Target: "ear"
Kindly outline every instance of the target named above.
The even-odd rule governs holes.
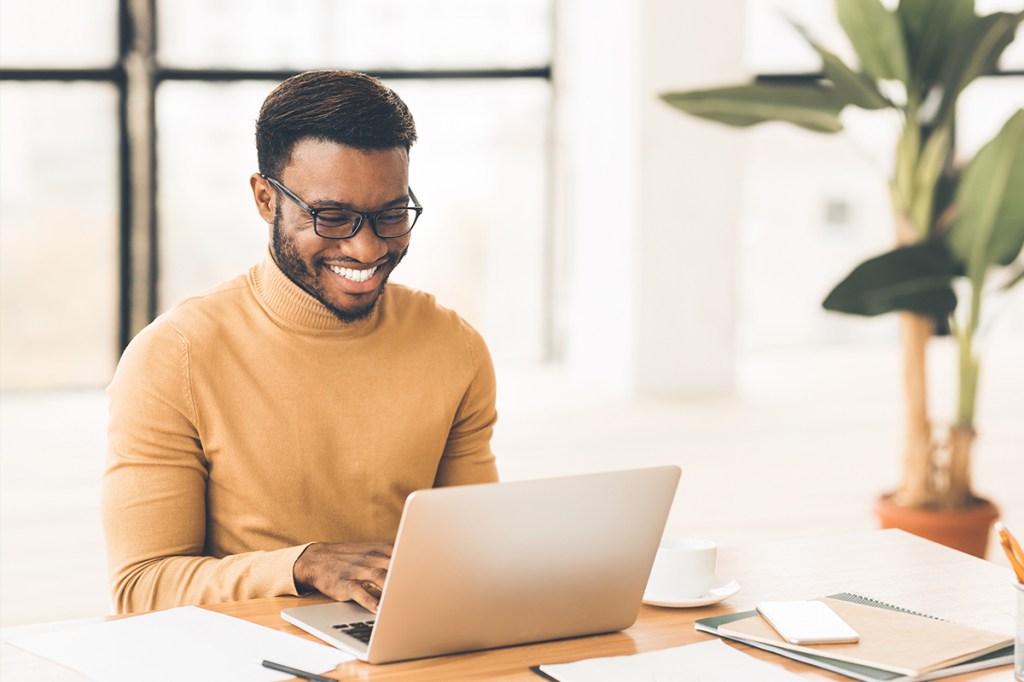
[[[260,173],[255,173],[250,176],[250,184],[257,209],[260,215],[267,224],[273,224],[275,210],[276,193],[271,185]]]

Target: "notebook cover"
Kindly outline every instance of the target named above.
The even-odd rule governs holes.
[[[767,624],[762,622],[772,635],[772,641],[756,641],[728,631],[735,629],[735,624],[753,618],[762,621],[755,610],[696,620],[695,629],[740,642],[867,682],[903,682],[913,680],[930,680],[1011,663],[1013,659],[1013,646],[1011,638],[995,633],[985,633],[1004,643],[988,647],[987,653],[977,652],[958,657],[927,672],[914,671],[918,674],[907,674],[852,661],[837,659],[818,651],[821,647],[795,647],[781,640]],[[984,633],[984,631],[957,625],[859,595],[848,593],[833,594],[825,599],[863,605],[880,610],[907,614],[950,626]],[[838,612],[845,607],[841,604],[829,603]],[[848,648],[855,645],[835,645]]]

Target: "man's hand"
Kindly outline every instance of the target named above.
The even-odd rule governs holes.
[[[351,600],[376,613],[390,561],[392,545],[383,543],[314,543],[306,548],[295,562],[292,573],[300,590],[312,589],[339,601]]]

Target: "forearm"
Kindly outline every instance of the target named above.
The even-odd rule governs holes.
[[[119,614],[160,609],[192,604],[200,604],[298,594],[293,577],[293,564],[308,545],[301,545],[272,551],[257,551],[220,558],[204,556],[169,556],[141,561],[127,561],[112,569],[115,608]]]

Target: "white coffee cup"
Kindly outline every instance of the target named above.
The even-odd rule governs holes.
[[[707,593],[712,584],[715,573],[717,554],[717,544],[709,540],[677,537],[666,537],[661,542],[649,578],[646,591],[647,595],[665,599],[683,600],[700,598]]]

